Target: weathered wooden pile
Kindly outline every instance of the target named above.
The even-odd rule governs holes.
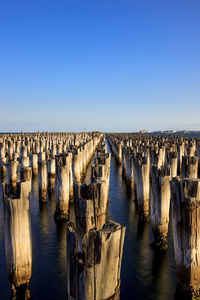
[[[5,244],[6,260],[9,279],[12,286],[12,291],[15,296],[17,293],[17,289],[23,286],[25,288],[25,292],[26,298],[30,297],[29,287],[29,283],[31,278],[32,272],[32,250],[31,227],[30,223],[29,200],[29,194],[31,190],[31,180],[27,180],[22,182],[17,182],[15,191],[9,184],[4,184],[4,194],[3,198],[4,214],[4,222]]]
[[[101,137],[101,133],[66,134],[68,133],[50,134],[15,134],[1,135],[0,140],[0,169],[2,178],[4,181],[7,175],[7,181],[16,186],[16,182],[32,170],[33,175],[38,175],[40,198],[41,201],[47,201],[47,191],[56,189],[58,193],[62,193],[62,176],[68,176],[68,183],[67,187],[69,196],[68,199],[73,198],[73,181],[80,182],[85,173],[88,164],[95,152]],[[55,178],[57,178],[56,185],[55,182]]]
[[[68,228],[67,247],[68,271],[68,299],[88,300],[119,299],[120,287],[120,275],[123,247],[125,231],[125,227],[123,227],[119,224],[112,221],[107,222],[108,191],[109,187],[110,167],[110,155],[107,150],[104,140],[97,148],[97,155],[91,169],[91,184],[74,184],[74,191],[75,213],[75,224],[69,224]]]
[[[152,228],[154,235],[156,245],[162,249],[166,249],[167,243],[168,226],[170,215],[170,202],[172,207],[173,237],[178,280],[184,290],[199,296],[200,292],[200,188],[200,140],[183,137],[138,135],[124,134],[108,134],[107,139],[118,163],[122,164],[122,174],[129,188],[135,192],[138,209],[140,216],[145,220],[151,219]]]
[[[65,133],[48,134],[50,133],[24,134],[4,134],[0,136],[0,173],[3,191],[4,219],[6,256],[9,279],[12,285],[13,294],[15,295],[21,286],[26,286],[26,298],[30,297],[29,288],[28,288],[31,277],[32,263],[31,238],[31,232],[29,208],[29,194],[31,190],[32,175],[38,177],[40,201],[46,202],[48,197],[47,191],[55,192],[57,202],[55,216],[59,218],[68,217],[68,212],[70,200],[74,198],[73,189],[73,183],[79,184],[84,176],[88,164],[94,155],[97,147],[103,135],[97,132],[93,133],[79,133],[75,134]],[[108,191],[108,170],[102,167],[103,174],[95,184],[105,198]],[[111,158],[105,154],[105,163]],[[103,207],[104,204],[99,205]],[[103,208],[102,213],[105,212]]]

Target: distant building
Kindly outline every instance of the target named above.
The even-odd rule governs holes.
[[[142,130],[138,133],[145,134],[143,133],[148,133],[148,131],[144,130]]]
[[[166,133],[176,133],[178,131],[174,130],[169,130],[165,131],[162,132]]]

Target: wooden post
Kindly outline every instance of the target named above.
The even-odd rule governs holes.
[[[39,164],[39,194],[40,200],[46,202],[47,200],[47,192],[48,186],[47,169],[47,162],[45,161],[40,161]]]
[[[146,157],[135,157],[133,161],[134,163],[134,170],[135,176],[136,188],[137,202],[140,216],[144,221],[148,221],[149,219],[149,208],[150,188],[150,165],[148,162]]]
[[[170,182],[171,178],[170,171],[170,167],[163,167],[160,169],[156,169],[158,167],[152,166],[151,171],[151,199],[150,203],[151,205],[150,213],[152,228],[154,235],[155,240],[155,244],[159,249],[163,250],[167,250],[167,239],[169,219],[170,199]]]
[[[69,202],[69,177],[71,157],[67,154],[56,155],[56,202],[57,200],[56,207],[56,211],[55,216],[61,218],[67,218],[68,216]]]
[[[173,178],[177,176],[178,164],[178,156],[177,152],[171,152],[170,154],[170,158],[169,162],[171,169],[171,177]]]
[[[31,167],[25,167],[23,168],[22,168],[20,172],[21,174],[21,181],[31,181],[32,177],[32,171]]]
[[[197,178],[198,176],[198,163],[199,161],[198,157],[194,156],[194,157],[187,156],[183,156],[182,159],[182,164],[181,177],[184,178]]]
[[[26,298],[30,298],[30,293],[28,288],[31,277],[32,271],[32,253],[31,232],[30,219],[29,206],[29,202],[28,198],[31,188],[31,184],[29,180],[25,182],[19,183],[17,185],[17,190],[15,194],[10,194],[9,187],[8,185],[4,185],[4,196],[3,200],[4,210],[4,224],[5,240],[6,260],[8,272],[9,279],[12,286],[13,295],[16,296],[18,288],[24,285],[27,287],[25,294]]]
[[[183,289],[191,294],[195,297],[198,297],[200,293],[200,179],[181,179],[177,177],[171,181],[172,204],[173,220],[173,233],[175,257],[176,263],[177,277],[179,282]]]
[[[81,156],[80,149],[78,148],[76,149],[74,149],[73,156],[73,168],[74,180],[76,183],[80,183],[81,181]]]
[[[56,170],[56,163],[55,158],[51,158],[53,159],[49,159],[47,163],[48,173],[48,186],[50,191],[53,191],[55,187]]]
[[[125,232],[125,227],[123,227],[119,224],[111,221],[105,224],[102,229],[98,230],[93,229],[83,234],[81,251],[76,248],[77,240],[77,234],[72,226],[68,227],[67,237],[68,283],[68,299],[73,300],[73,299],[80,300],[99,300],[106,299],[115,300],[119,299],[120,289],[120,276],[123,247]]]
[[[38,174],[38,154],[32,154],[32,166],[33,174],[36,175]]]
[[[14,188],[15,188],[17,184],[18,174],[18,161],[12,161],[8,163],[7,162],[8,177],[10,185]]]
[[[74,184],[74,191],[75,213],[77,233],[81,238],[84,233],[94,228],[98,230],[102,228],[106,221],[107,204],[108,204],[104,191],[105,187],[105,182],[102,181],[97,183],[88,185],[84,184],[80,185],[81,184]]]

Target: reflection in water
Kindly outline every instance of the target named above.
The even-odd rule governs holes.
[[[170,294],[170,290],[173,286],[174,290],[174,292],[173,296],[175,294],[176,284],[176,276],[175,269],[174,252],[173,248],[172,231],[172,224],[170,223],[168,236],[168,240],[170,244],[167,252],[162,253],[162,252],[154,250],[152,265],[152,274],[154,279],[153,284],[153,289],[155,292],[155,299],[161,300],[163,299],[167,299],[167,296],[168,298]]]
[[[42,233],[43,234],[47,236],[51,233],[49,231],[49,227],[48,223],[49,221],[48,210],[47,203],[43,202],[40,201],[39,204],[39,219],[40,229]]]
[[[138,275],[142,278],[146,278],[144,284],[148,286],[150,282],[151,278],[149,275],[150,271],[151,264],[152,258],[152,253],[153,252],[149,251],[149,246],[151,242],[150,240],[149,233],[149,227],[147,223],[140,222],[140,218],[138,221],[137,235],[138,243],[137,251],[138,250],[137,260],[136,264],[137,264],[138,271]]]
[[[49,206],[50,210],[53,212],[57,211],[56,210],[56,204],[55,195],[54,191],[48,191]]]
[[[67,235],[66,230],[67,226],[66,225],[66,221],[60,220],[56,220],[55,223],[56,223],[57,233],[58,251],[58,262],[61,268],[67,269],[66,258],[66,242],[67,244],[66,233]]]
[[[165,299],[164,292],[164,290],[169,288],[171,286],[169,286],[167,278],[168,278],[169,274],[167,267],[167,256],[165,252],[155,251],[154,251],[152,263],[152,275],[155,279],[153,282],[153,290],[156,291],[156,295],[155,299]]]
[[[36,201],[38,199],[39,195],[38,179],[38,176],[35,176],[35,174],[32,178],[32,182],[31,197],[33,202],[33,200]]]
[[[2,201],[3,197],[3,187],[1,181],[0,182],[0,203]]]

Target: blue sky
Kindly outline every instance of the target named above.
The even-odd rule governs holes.
[[[0,0],[0,131],[33,131],[37,130],[60,131],[76,131],[91,130],[114,131],[130,131],[180,128],[189,129],[200,129],[200,0],[136,0],[64,0],[40,0],[18,1]]]

